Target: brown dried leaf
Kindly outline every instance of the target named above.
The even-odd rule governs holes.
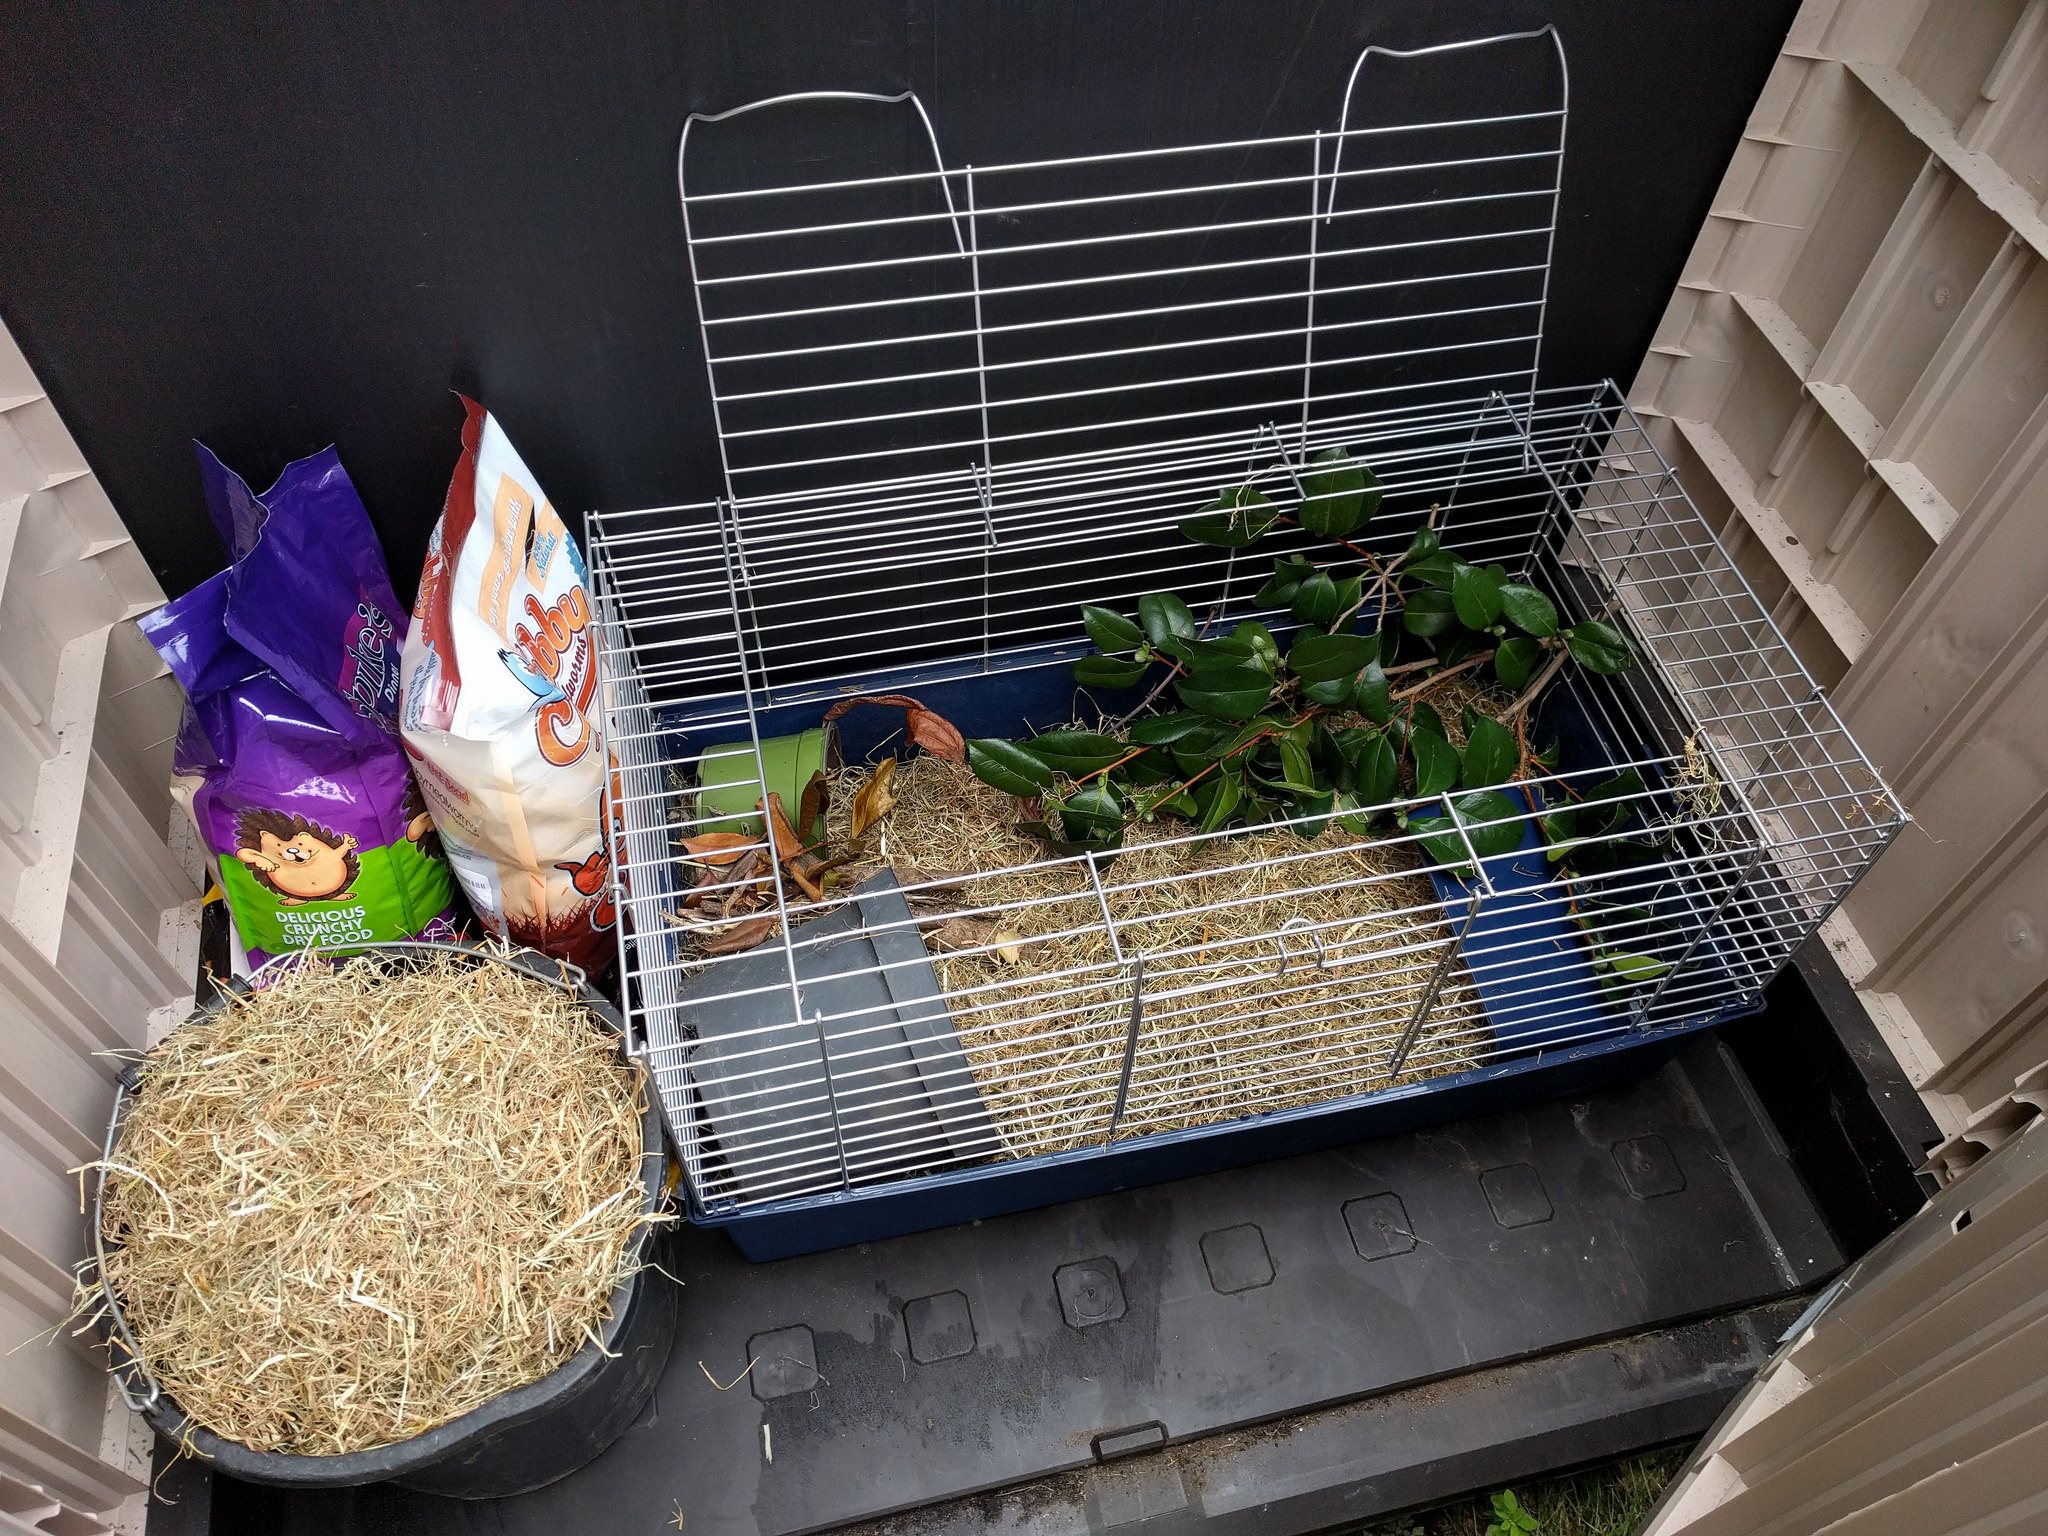
[[[757,946],[777,930],[778,918],[772,914],[764,914],[740,922],[702,939],[700,943],[701,952],[710,955],[726,955],[739,953]]]
[[[826,711],[823,718],[826,723],[834,722],[853,708],[864,705],[902,707],[906,713],[906,735],[911,742],[936,755],[951,761],[962,763],[966,761],[964,740],[958,729],[914,697],[898,694],[859,696],[840,700]]]
[[[929,870],[907,865],[896,865],[895,870],[897,880],[908,900],[914,901],[923,896],[935,897],[941,893],[957,889],[977,877],[973,872],[950,870]]]
[[[823,887],[806,870],[804,866],[807,861],[803,859],[793,859],[784,864],[784,870],[805,895],[812,901],[822,901],[824,897]]]
[[[789,822],[780,794],[771,790],[764,801],[757,800],[756,810],[764,810],[773,848],[778,861],[785,864],[803,854],[806,850],[803,842]]]
[[[921,705],[906,708],[906,727],[909,740],[926,751],[951,762],[962,763],[966,761],[965,743],[961,732],[947,720]]]
[[[909,707],[913,706],[922,707],[921,702],[907,695],[886,694],[882,695],[862,695],[842,699],[830,706],[822,718],[825,723],[833,723],[854,708],[866,705]]]
[[[779,793],[771,791],[766,797],[765,810],[772,842],[783,868],[806,895],[813,901],[823,900],[823,891],[808,871],[817,862],[790,825]],[[757,800],[757,808],[762,808],[763,803]]]
[[[852,810],[851,835],[856,839],[864,837],[867,832],[893,810],[897,802],[891,785],[897,768],[897,759],[892,755],[878,764],[871,776],[855,794]]]
[[[727,872],[722,913],[727,918],[737,917],[754,910],[766,897],[767,893],[758,882],[766,861],[762,850],[757,848],[750,851]]]
[[[999,957],[1007,964],[1014,965],[1020,963],[1022,954],[1022,936],[1009,929],[1000,929],[993,934],[990,941],[994,946]]]
[[[995,936],[996,931],[993,924],[983,919],[967,917],[955,917],[944,920],[924,933],[927,944],[936,950],[951,951],[985,948]]]
[[[801,828],[808,830],[816,827],[828,812],[830,799],[829,779],[821,769],[811,775],[801,794],[798,823]]]
[[[732,864],[759,841],[754,835],[732,832],[712,832],[682,839],[681,843],[687,858],[703,864],[719,866]]]

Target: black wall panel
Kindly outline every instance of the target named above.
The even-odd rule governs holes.
[[[719,483],[676,196],[674,150],[684,114],[808,87],[920,92],[951,166],[1332,127],[1351,60],[1367,41],[1406,46],[1555,21],[1571,56],[1573,120],[1544,361],[1547,383],[1631,375],[1794,8],[1794,0],[1206,0],[613,0],[454,0],[402,5],[69,2],[0,7],[0,309],[168,589],[181,591],[222,562],[200,508],[188,440],[201,437],[259,485],[288,459],[336,441],[383,534],[399,590],[408,594],[455,455],[455,384],[481,393],[563,509],[706,497]]]

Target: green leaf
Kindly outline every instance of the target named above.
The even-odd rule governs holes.
[[[1508,621],[1531,636],[1548,637],[1557,633],[1558,615],[1553,602],[1538,589],[1521,583],[1505,582],[1500,587],[1503,611]]]
[[[1464,563],[1448,551],[1440,551],[1427,557],[1404,565],[1404,574],[1410,575],[1433,587],[1448,591],[1453,588],[1456,572]]]
[[[1144,638],[1139,626],[1115,610],[1096,605],[1083,605],[1082,612],[1084,627],[1092,643],[1106,654],[1134,650]]]
[[[1197,829],[1202,833],[1214,832],[1226,823],[1239,805],[1243,795],[1243,780],[1234,772],[1223,770],[1196,786],[1192,792],[1198,807]]]
[[[1348,633],[1330,634],[1309,630],[1299,633],[1287,654],[1287,664],[1290,671],[1304,682],[1343,680],[1347,683],[1378,657],[1377,638]]]
[[[1121,797],[1111,785],[1099,780],[1080,787],[1058,805],[1061,824],[1069,838],[1086,843],[1099,844],[1121,834],[1127,810]]]
[[[1247,644],[1252,660],[1270,673],[1276,670],[1280,659],[1279,644],[1266,625],[1256,620],[1247,620],[1236,624],[1224,638],[1226,642]]]
[[[1278,524],[1280,513],[1263,493],[1247,485],[1224,489],[1217,499],[1180,523],[1180,533],[1192,540],[1226,548],[1242,548],[1251,545]]]
[[[1305,841],[1312,840],[1328,827],[1341,797],[1333,790],[1324,790],[1308,795],[1296,795],[1293,810],[1294,815],[1305,819],[1295,821],[1292,827],[1294,834]]]
[[[1215,722],[1204,716],[1185,712],[1178,712],[1143,718],[1133,723],[1126,734],[1133,743],[1156,746],[1168,745],[1193,735],[1218,730]]]
[[[1272,691],[1273,679],[1259,667],[1243,665],[1195,672],[1175,680],[1175,690],[1190,709],[1224,720],[1245,720],[1258,713],[1265,705]]]
[[[1496,650],[1494,661],[1495,673],[1502,685],[1512,690],[1520,690],[1532,675],[1543,653],[1542,648],[1537,640],[1522,636],[1505,639]]]
[[[1453,628],[1457,620],[1451,593],[1442,590],[1424,589],[1408,595],[1403,617],[1403,627],[1410,633],[1425,638],[1439,635]]]
[[[1398,758],[1393,744],[1385,733],[1375,731],[1356,753],[1353,760],[1356,779],[1355,795],[1362,804],[1376,806],[1394,798],[1398,782]]]
[[[1142,752],[1122,764],[1113,771],[1119,780],[1135,786],[1157,785],[1171,780],[1178,783],[1180,776],[1166,751]]]
[[[1195,813],[1194,800],[1177,782],[1157,785],[1128,794],[1128,804],[1136,817],[1150,822],[1163,812],[1191,816]]]
[[[1638,771],[1630,768],[1585,790],[1581,807],[1583,835],[1598,836],[1614,832],[1624,824],[1636,808],[1632,801],[1644,793],[1645,785]]]
[[[1412,729],[1433,733],[1448,740],[1449,734],[1436,710],[1426,702],[1418,700],[1409,707],[1408,718]]]
[[[1418,836],[1422,847],[1433,862],[1454,873],[1469,873],[1469,865],[1464,843],[1450,817],[1438,815],[1412,815],[1407,819],[1406,830]]]
[[[1313,458],[1312,465],[1321,466],[1302,476],[1303,499],[1296,515],[1305,530],[1323,537],[1344,538],[1377,513],[1381,498],[1380,483],[1368,468],[1354,463],[1342,446],[1324,450]]]
[[[1454,610],[1462,623],[1473,630],[1484,630],[1500,619],[1503,608],[1503,596],[1500,582],[1490,571],[1459,562],[1453,571],[1452,592]]]
[[[1122,658],[1105,655],[1092,655],[1077,659],[1072,666],[1072,673],[1077,683],[1084,687],[1129,688],[1138,683],[1148,670],[1149,663],[1135,658]]]
[[[1672,970],[1672,965],[1651,956],[1608,949],[1596,950],[1596,964],[1605,966],[1629,982],[1647,982],[1656,980]]]
[[[1210,640],[1172,636],[1157,647],[1160,653],[1183,662],[1191,669],[1211,670],[1221,667],[1233,667],[1257,664],[1257,652],[1250,640],[1225,636]]]
[[[1321,787],[1313,763],[1309,743],[1311,738],[1308,731],[1298,728],[1279,735],[1277,741],[1282,771],[1281,782],[1275,786],[1297,793],[1314,795]]]
[[[1055,782],[1053,770],[1027,746],[1003,738],[970,739],[966,744],[968,765],[976,776],[1003,792],[1026,798],[1033,798],[1052,788]]]
[[[1415,533],[1403,557],[1404,563],[1409,565],[1431,557],[1438,553],[1441,547],[1440,539],[1432,528],[1424,526]]]
[[[1460,770],[1460,758],[1457,750],[1443,735],[1419,729],[1411,731],[1409,744],[1415,767],[1414,794],[1419,798],[1442,793],[1457,782]]]
[[[1542,837],[1550,846],[1545,856],[1552,863],[1569,856],[1571,849],[1559,846],[1572,842],[1576,835],[1576,815],[1569,807],[1548,810],[1538,818]]]
[[[1343,610],[1338,585],[1326,571],[1318,570],[1304,581],[1294,595],[1290,606],[1296,617],[1306,624],[1326,626]]]
[[[1447,667],[1452,666],[1487,647],[1487,643],[1491,636],[1489,631],[1476,631],[1458,627],[1448,633],[1434,638],[1431,643],[1438,662]]]
[[[1491,718],[1479,716],[1471,722],[1464,751],[1463,784],[1474,788],[1508,782],[1519,766],[1520,750],[1513,733]]]
[[[1350,791],[1356,784],[1351,762],[1369,735],[1365,728],[1353,727],[1338,731],[1331,730],[1326,721],[1318,720],[1310,725],[1312,755],[1316,766],[1318,782],[1330,784],[1343,791]]]
[[[1078,778],[1104,769],[1126,755],[1131,749],[1124,743],[1108,736],[1082,731],[1062,730],[1041,733],[1033,737],[1028,745],[1031,753],[1054,771],[1072,778]]]
[[[1260,607],[1280,607],[1289,604],[1300,586],[1314,568],[1304,556],[1298,554],[1276,562],[1274,575],[1260,588],[1253,601]]]
[[[1349,616],[1354,615],[1362,605],[1363,575],[1359,574],[1335,583],[1338,599],[1337,617],[1331,623],[1348,622]]]
[[[1588,620],[1575,625],[1565,633],[1565,637],[1572,656],[1590,671],[1603,674],[1616,674],[1627,670],[1633,665],[1633,657],[1626,638],[1616,629],[1598,620]]]
[[[1146,637],[1155,648],[1172,638],[1190,638],[1195,634],[1196,626],[1193,614],[1183,600],[1171,593],[1152,593],[1138,599],[1139,619]]]
[[[1523,840],[1523,824],[1520,810],[1512,800],[1500,792],[1488,790],[1462,795],[1453,802],[1474,849],[1483,858],[1491,858],[1511,853],[1520,847]]]
[[[1368,664],[1357,680],[1352,693],[1352,706],[1377,724],[1385,724],[1391,718],[1393,709],[1390,686],[1380,662],[1376,660]]]

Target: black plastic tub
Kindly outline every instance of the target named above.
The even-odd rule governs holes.
[[[580,1468],[601,1453],[633,1423],[651,1395],[669,1355],[679,1311],[675,1288],[646,1263],[659,1228],[648,1222],[631,1239],[635,1268],[615,1290],[601,1348],[589,1343],[553,1373],[410,1439],[365,1451],[323,1456],[259,1451],[221,1437],[190,1419],[141,1369],[113,1298],[102,1283],[104,1331],[115,1359],[115,1375],[124,1395],[158,1433],[228,1475],[248,1482],[304,1488],[334,1487],[385,1482],[449,1497],[473,1499],[504,1497],[542,1487]],[[468,943],[366,945],[350,952],[387,955],[394,965],[424,949],[471,953],[571,991],[599,1023],[628,1040],[620,1015],[580,974],[534,953],[504,953]],[[651,1082],[642,1112],[642,1210],[651,1217],[664,1200],[665,1143]],[[107,1143],[111,1150],[134,1079],[130,1068],[110,1121]],[[93,1201],[91,1242],[97,1252],[102,1175]],[[189,1022],[208,1017],[227,1004],[224,997],[197,1009]]]

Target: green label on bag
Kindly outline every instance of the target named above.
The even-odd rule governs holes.
[[[446,862],[422,854],[416,844],[406,839],[394,845],[361,850],[358,869],[345,890],[327,898],[290,904],[255,878],[243,863],[231,855],[219,860],[222,887],[244,949],[273,954],[299,949],[410,938],[424,930],[453,900],[453,885]]]

